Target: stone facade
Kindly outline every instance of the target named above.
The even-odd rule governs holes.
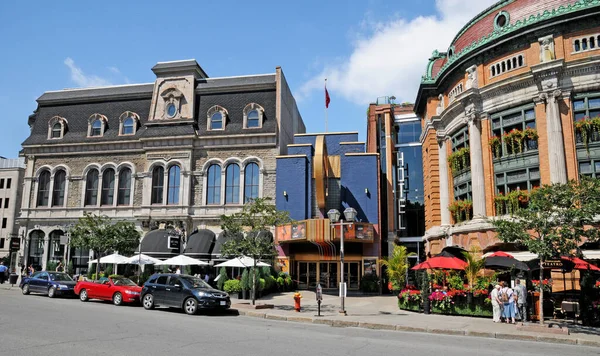
[[[544,12],[544,26],[540,28],[535,16],[537,9],[531,2],[512,2],[508,1],[487,10],[469,23],[468,29],[455,38],[451,46],[453,53],[434,52],[422,81],[415,106],[416,113],[423,118],[422,142],[425,179],[426,233],[427,249],[430,254],[438,254],[444,247],[457,245],[468,250],[473,246],[486,251],[498,248],[500,242],[495,238],[492,226],[486,222],[486,217],[505,215],[506,209],[499,198],[516,190],[527,191],[543,184],[564,183],[570,179],[576,179],[582,174],[600,178],[600,139],[594,136],[586,140],[577,127],[577,121],[600,116],[600,48],[598,44],[600,4],[587,1],[565,10]],[[487,27],[500,11],[535,15],[524,22],[509,16],[505,29]],[[506,137],[511,132],[536,133],[537,138],[525,137],[513,145]],[[458,200],[467,203],[466,214],[449,214]],[[489,36],[482,39],[470,38],[467,47],[464,37],[488,32]],[[486,39],[505,36],[510,32],[510,40],[493,42]],[[569,20],[573,12],[586,20]],[[467,89],[459,93],[453,89],[462,84]]]
[[[18,231],[17,218],[21,206],[22,194],[22,185],[25,166],[23,158],[11,159],[0,158],[0,253],[0,258],[8,256],[10,252],[18,252],[11,245],[11,238],[18,238]],[[11,269],[16,266],[16,261],[11,257]]]
[[[286,141],[279,131],[294,134],[304,133],[304,125],[280,67],[273,74],[242,77],[209,78],[196,61],[158,63],[153,69],[157,77],[155,85],[149,84],[47,92],[38,99],[38,110],[28,119],[33,132],[23,144],[27,167],[24,175],[23,204],[20,219],[20,233],[24,238],[20,263],[46,269],[47,262],[70,257],[79,270],[85,270],[89,252],[65,249],[67,230],[85,211],[108,216],[113,219],[133,221],[144,234],[154,228],[177,227],[186,237],[199,229],[210,229],[217,238],[220,232],[220,216],[240,210],[247,198],[275,197],[276,156],[286,149]],[[218,165],[221,175],[212,177],[210,202],[208,196],[208,167]],[[247,119],[250,110],[256,110],[260,125],[250,126]],[[147,250],[142,239],[142,252]],[[285,111],[278,107],[285,104]]]

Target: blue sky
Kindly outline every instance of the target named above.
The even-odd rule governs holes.
[[[490,4],[493,0],[405,0],[397,1],[370,0],[366,1],[181,1],[108,1],[94,2],[72,1],[15,1],[3,3],[0,13],[0,105],[4,125],[0,133],[0,156],[17,157],[21,142],[28,136],[27,118],[36,108],[36,100],[44,91],[100,85],[151,82],[155,80],[151,68],[156,62],[195,58],[210,77],[273,73],[276,66],[282,66],[309,132],[324,132],[324,104],[323,79],[327,77],[331,102],[329,112],[329,131],[359,131],[361,139],[365,138],[367,105],[379,96],[395,95],[399,102],[414,101],[420,76],[424,71],[427,59],[434,49],[445,50],[454,35],[467,20]]]

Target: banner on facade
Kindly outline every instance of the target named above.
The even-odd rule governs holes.
[[[18,251],[20,248],[20,238],[18,237],[14,237],[10,239],[10,250],[13,251]]]
[[[305,221],[300,223],[282,225],[277,227],[276,232],[276,238],[278,242],[287,241],[301,241],[306,240],[306,225]]]

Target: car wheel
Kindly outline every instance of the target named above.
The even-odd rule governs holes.
[[[50,298],[54,298],[56,294],[56,287],[50,287],[48,290],[48,297]]]
[[[151,294],[146,294],[143,298],[143,303],[142,303],[145,309],[149,310],[154,308],[154,302],[153,295]]]
[[[87,302],[88,300],[88,294],[86,289],[83,289],[80,291],[79,298],[82,302]]]
[[[117,306],[121,305],[123,301],[122,293],[118,292],[113,295],[113,304]]]
[[[198,304],[195,298],[191,297],[190,297],[186,299],[184,303],[184,311],[189,315],[195,315],[198,309]]]
[[[22,288],[22,293],[23,295],[27,295],[30,294],[29,284],[24,284]]]

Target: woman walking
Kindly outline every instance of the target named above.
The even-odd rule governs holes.
[[[507,286],[508,287],[503,287],[500,291],[500,301],[504,304],[503,315],[506,323],[515,323],[514,301],[513,294],[513,290]]]

